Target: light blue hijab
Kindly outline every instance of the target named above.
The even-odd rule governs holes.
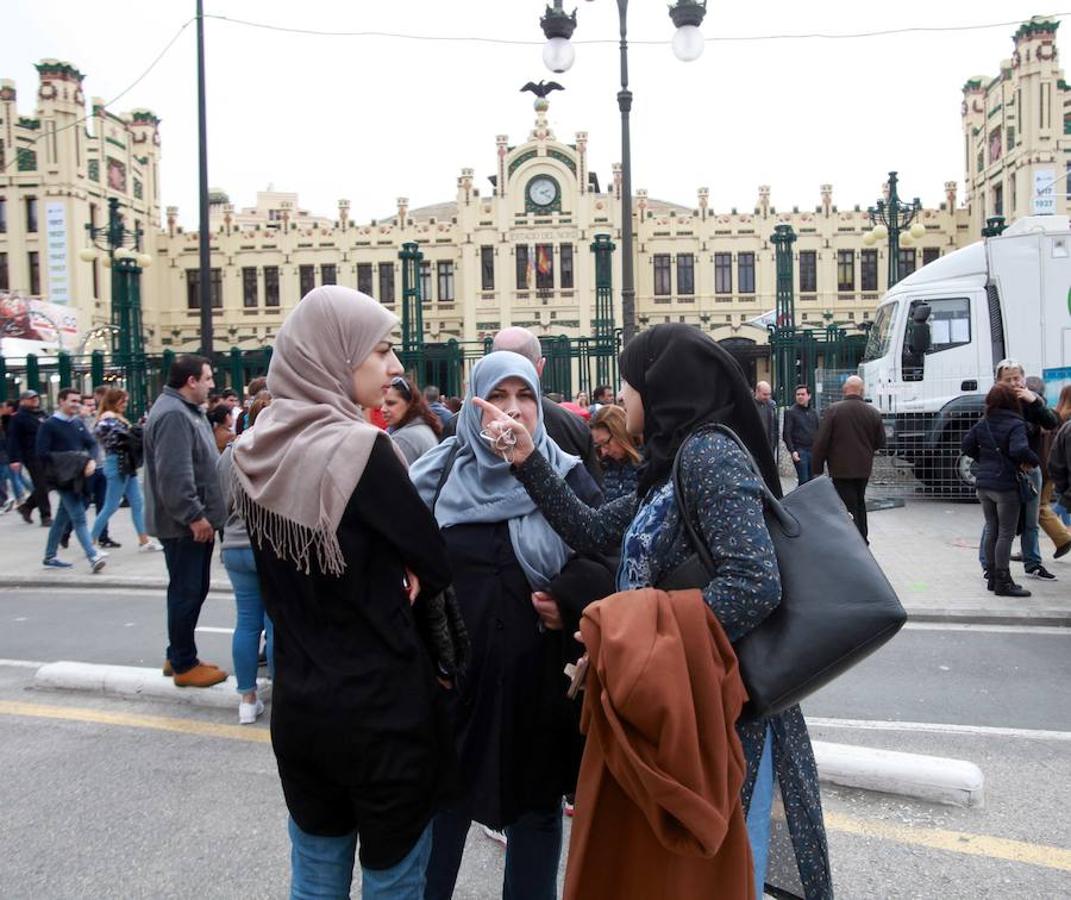
[[[454,446],[460,447],[435,506],[435,517],[441,529],[464,523],[493,523],[507,521],[514,553],[533,590],[545,590],[558,574],[571,554],[571,550],[554,532],[520,483],[511,472],[509,464],[491,449],[481,435],[483,414],[473,401],[474,397],[486,398],[504,380],[513,377],[523,380],[537,397],[538,424],[532,437],[536,448],[561,478],[580,463],[580,458],[565,454],[544,430],[539,380],[534,367],[527,359],[513,352],[499,351],[485,356],[473,367],[466,401],[459,414],[456,434],[420,458],[410,469],[410,475],[421,496],[430,508],[445,464]]]

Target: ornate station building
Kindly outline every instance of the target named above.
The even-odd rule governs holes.
[[[315,285],[332,282],[355,287],[398,310],[402,293],[402,246],[416,243],[422,254],[419,276],[425,346],[481,340],[507,325],[524,325],[545,338],[592,336],[597,315],[594,243],[608,240],[614,244],[612,273],[615,325],[619,327],[621,171],[617,164],[604,182],[590,166],[585,131],[560,140],[547,122],[547,100],[539,98],[533,128],[521,142],[499,134],[479,169],[494,176],[478,181],[472,168],[462,169],[449,199],[432,207],[412,208],[403,196],[392,214],[376,220],[342,200],[326,217],[299,208],[297,194],[265,191],[252,208],[237,208],[221,190],[212,194],[212,295],[218,348],[267,346],[289,310]],[[69,308],[84,333],[111,320],[109,271],[100,260],[82,261],[86,224],[104,225],[108,200],[117,198],[127,228],[141,227],[153,263],[142,275],[141,291],[146,351],[198,347],[198,235],[177,226],[178,209],[159,210],[160,121],[146,109],[117,117],[95,99],[86,118],[81,73],[70,64],[47,60],[40,65],[34,117],[19,116],[14,83],[0,81],[0,290],[37,296]],[[759,186],[751,209],[712,209],[707,187],[674,202],[652,198],[640,187],[633,200],[637,313],[640,326],[670,321],[692,322],[757,362],[759,376],[766,371],[765,348],[775,303],[774,227],[788,223],[798,236],[793,248],[796,324],[802,328],[864,330],[886,285],[886,245],[865,243],[870,197],[839,203],[832,185],[823,184],[809,204],[780,205],[768,186]],[[942,185],[940,202],[921,210],[924,237],[900,245],[901,274],[978,238],[987,216],[1013,218],[1038,211],[1066,213],[1071,200],[1071,90],[1058,66],[1055,20],[1033,19],[1014,33],[1014,54],[993,78],[970,78],[963,87],[964,192],[951,180]]]

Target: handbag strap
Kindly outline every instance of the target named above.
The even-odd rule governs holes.
[[[681,474],[681,460],[686,444],[695,437],[706,432],[717,432],[732,440],[744,455],[752,472],[756,477],[762,491],[764,509],[775,517],[789,535],[799,534],[799,523],[774,495],[766,483],[750,450],[732,429],[721,423],[711,423],[698,429],[686,438],[675,456],[672,471],[672,479],[682,522],[688,536],[706,570],[712,574],[717,570],[713,559],[693,520],[687,501]]]
[[[457,456],[461,448],[460,442],[455,439],[455,442],[448,453],[436,487],[430,507],[430,511],[434,515],[436,505],[442,490],[449,476]]]

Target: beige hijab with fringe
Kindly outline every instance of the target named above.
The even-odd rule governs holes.
[[[258,547],[267,539],[275,553],[308,574],[314,553],[321,570],[339,576],[346,568],[336,533],[347,504],[364,471],[380,429],[366,422],[361,408],[352,398],[352,372],[397,325],[398,319],[369,296],[339,285],[327,285],[311,290],[285,320],[276,337],[267,379],[273,402],[259,415],[255,427],[244,433],[234,445],[235,503]]]

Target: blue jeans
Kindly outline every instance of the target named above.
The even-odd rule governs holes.
[[[527,812],[504,830],[507,840],[503,889],[503,900],[554,900],[557,896],[557,879],[562,843],[562,813],[560,805],[552,811]],[[444,811],[435,816],[433,846],[427,872],[428,885],[424,895],[425,900],[448,900],[452,896],[471,821],[463,814],[453,811]]]
[[[70,490],[59,490],[60,508],[53,521],[48,534],[45,553],[45,560],[55,558],[60,540],[66,529],[71,526],[88,559],[93,560],[95,552],[87,526],[84,499],[82,495]]]
[[[6,499],[7,490],[10,485],[11,495],[16,501],[32,490],[32,485],[25,473],[24,469],[20,467],[19,473],[14,473],[9,464],[5,463],[0,466],[0,500]]]
[[[1033,500],[1026,505],[1024,515],[1025,524],[1020,543],[1022,556],[1025,570],[1029,572],[1042,565],[1039,536],[1040,499],[1042,487],[1043,476],[1040,468],[1036,467],[1027,474],[1037,490]],[[983,569],[988,569],[985,548],[989,530],[984,526],[979,547],[979,561]]]
[[[773,736],[771,729],[768,725],[764,739],[764,746],[747,816],[747,828],[753,858],[755,891],[757,898],[762,896],[768,857],[771,828],[771,819],[774,795]]]
[[[801,485],[812,479],[812,449],[797,448],[797,452],[800,458],[798,462],[794,461],[794,465],[798,479],[798,484]]]
[[[290,897],[294,900],[306,900],[310,898],[349,898],[358,836],[356,831],[342,836],[318,836],[305,833],[290,818],[288,828],[292,846],[291,855],[292,879]],[[425,872],[432,845],[432,827],[430,822],[412,849],[401,862],[388,869],[374,870],[363,866],[361,897],[365,900],[421,900],[424,894]]]
[[[263,605],[253,551],[249,547],[223,548],[222,560],[234,590],[237,611],[236,624],[232,639],[232,655],[238,690],[241,694],[255,691],[261,632],[266,635],[266,653],[269,669],[269,673],[273,675],[273,625]]]
[[[127,497],[136,532],[140,536],[146,534],[143,514],[144,506],[142,492],[136,475],[120,474],[117,455],[110,453],[105,456],[103,471],[107,487],[102,509],[100,509],[93,525],[91,536],[95,542],[106,529],[109,519],[119,507],[123,497]]]
[[[161,539],[169,576],[167,592],[167,618],[169,645],[167,649],[167,657],[175,673],[180,674],[194,667],[198,663],[195,631],[201,609],[209,589],[211,564],[214,542],[196,543],[192,536]]]

